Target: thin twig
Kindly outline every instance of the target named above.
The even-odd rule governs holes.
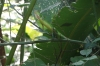
[[[48,40],[39,40],[35,41],[23,42],[19,42],[7,43],[0,43],[0,46],[13,45],[25,45],[30,44],[41,43],[54,42],[70,42],[80,44],[86,44],[86,42],[76,40],[68,39],[50,39]]]

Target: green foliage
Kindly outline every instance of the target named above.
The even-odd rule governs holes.
[[[84,41],[89,34],[90,34],[93,29],[98,30],[98,26],[96,26],[100,23],[96,24],[98,18],[99,18],[98,22],[100,22],[100,3],[96,4],[94,4],[94,0],[77,0],[77,2],[75,3],[70,3],[71,7],[66,7],[67,6],[62,7],[61,5],[61,1],[59,0],[31,0],[30,5],[26,3],[24,4],[16,5],[12,5],[8,4],[9,7],[13,8],[16,6],[21,7],[25,6],[29,6],[29,8],[24,11],[23,21],[19,29],[19,26],[12,28],[18,30],[18,33],[16,38],[15,41],[16,42],[20,41],[20,40],[25,32],[25,28],[26,28],[26,32],[33,41],[36,36],[39,41],[40,40],[43,40],[52,39],[52,40],[65,38],[68,39],[73,40],[71,39],[82,41],[86,44],[83,45],[82,43],[82,48],[84,47],[86,49],[79,50],[81,46],[81,44],[77,43],[67,42],[52,42],[44,43],[46,42],[40,43],[36,43],[36,48],[32,48],[34,49],[30,56],[28,60],[21,65],[24,66],[45,66],[49,63],[52,66],[64,66],[69,64],[69,66],[95,66],[99,65],[98,61],[100,61],[100,58],[95,55],[90,56],[93,52],[94,47],[100,47],[96,44],[100,39],[100,38],[95,39],[95,40],[88,43],[85,43]],[[40,35],[42,35],[42,33],[38,32],[30,27],[27,27],[26,24],[31,14],[34,15],[37,20],[36,23],[38,23],[38,26],[43,29],[44,32],[43,32],[43,36]],[[17,45],[13,46],[12,47],[12,48],[7,59],[6,65],[10,65],[13,56],[16,49]],[[24,46],[23,46],[21,59],[22,57],[21,63],[23,60]],[[8,53],[10,49],[6,49]],[[46,30],[44,30],[44,27],[46,27]],[[2,12],[3,11],[0,11],[0,15]],[[7,20],[10,21],[14,21],[12,20]],[[41,37],[37,37],[37,36],[42,36]],[[86,57],[81,56],[85,55]],[[66,5],[68,6],[68,4]],[[1,9],[1,5],[0,7]],[[33,8],[34,6],[34,10]],[[33,9],[33,13],[32,11]],[[39,15],[38,13],[39,11]],[[6,7],[6,4],[5,5]],[[6,37],[5,38],[6,40]]]
[[[100,58],[95,55],[92,56],[87,58],[80,56],[72,57],[71,60],[73,62],[69,65],[74,66],[74,65],[77,66],[84,66],[82,65],[87,66],[98,66],[99,64],[99,62]]]
[[[35,54],[35,56],[40,58],[41,59],[47,64],[47,63],[51,64],[55,64],[57,60],[59,57],[60,51],[61,53],[61,48],[63,48],[63,44],[65,43],[61,42],[62,43],[62,47],[60,44],[61,43],[56,43],[50,42],[52,43],[40,43],[36,45],[38,48],[34,50]],[[31,56],[32,57],[34,53],[32,53]],[[41,49],[38,49],[39,48]],[[62,58],[62,60],[63,60],[63,59]]]
[[[93,25],[95,20],[94,16],[95,17],[93,13],[93,10],[91,6],[92,6],[92,1],[88,0],[89,1],[85,0],[84,1],[82,0],[78,0],[76,4],[73,4],[73,8],[74,6],[75,10],[70,10],[70,9],[66,7],[62,8],[62,9],[56,17],[54,18],[53,23],[54,27],[62,34],[67,37],[71,39],[82,40],[84,40],[85,37],[86,39],[86,37],[93,28]]]
[[[66,37],[71,39],[80,40],[84,41],[87,36],[91,31],[93,29],[93,25],[95,22],[95,16],[92,6],[92,1],[90,0],[79,0],[75,3],[77,4],[72,4],[72,5],[74,9],[72,9],[72,10],[67,7],[63,7],[59,12],[53,19],[52,24],[53,22],[53,27],[59,32]],[[48,43],[40,43],[36,45],[39,49],[35,49],[36,58],[37,57],[41,59],[46,63],[54,64],[58,64],[63,63],[67,64],[71,61],[69,59],[73,56],[75,56],[79,54],[77,51],[80,47],[80,45],[76,43],[64,42],[59,42],[55,43],[52,42]],[[57,39],[60,39],[60,36],[57,36]],[[85,53],[81,53],[86,55],[88,55]],[[87,53],[89,54],[91,53]]]

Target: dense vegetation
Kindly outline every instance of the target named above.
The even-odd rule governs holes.
[[[13,58],[16,51],[17,46],[21,45],[20,46],[20,64],[18,65],[25,66],[100,66],[100,62],[99,64],[100,58],[100,37],[99,39],[100,33],[100,1],[98,0],[27,0],[21,1],[23,0],[19,0],[13,1],[15,0],[7,1],[1,0],[0,9],[1,22],[0,35],[0,42],[1,40],[0,47],[0,57],[2,66],[11,65],[17,61],[13,60],[17,58]],[[25,61],[23,60],[25,55],[24,53],[26,52],[27,51],[30,53],[27,60]],[[15,17],[15,19],[12,19],[11,16],[13,12],[14,11],[17,13],[13,15],[16,16],[20,15],[20,17]],[[9,13],[8,16],[11,18],[3,18],[7,15],[2,16],[2,15],[7,12]],[[5,35],[4,32],[6,31],[10,31],[10,34],[6,33]],[[13,32],[16,36],[17,37],[13,37],[12,34]],[[8,50],[7,46],[9,46],[12,48]],[[28,47],[28,46],[32,48],[28,49],[27,50],[26,46]],[[4,25],[8,25],[9,23],[9,28]],[[27,45],[25,44],[31,44],[31,46]],[[5,23],[3,26],[3,22],[5,21]],[[14,2],[17,4],[12,4]],[[20,8],[21,12],[19,10]],[[9,35],[10,37],[10,38],[8,37]],[[6,56],[6,60],[5,58]]]

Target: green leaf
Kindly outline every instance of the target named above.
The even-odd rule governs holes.
[[[36,10],[40,12],[42,16],[42,18],[46,20],[46,21],[50,23],[52,21],[52,17],[57,13],[59,9],[59,4],[60,6],[61,2],[60,0],[37,0],[35,7],[33,11]],[[35,14],[33,13],[32,13],[33,15]]]
[[[85,65],[83,66],[95,66],[99,64],[98,62],[100,59],[99,57],[98,59],[96,55],[93,55],[93,56],[85,58],[86,57],[77,56],[71,59],[73,63],[71,64],[73,65],[77,65],[75,66],[79,65],[78,66],[80,65],[81,66]],[[75,62],[75,60],[76,60],[76,61]],[[92,62],[92,63],[91,64],[91,62]]]
[[[62,8],[62,9],[56,17],[54,18],[53,23],[54,26],[60,33],[69,38],[79,40],[83,40],[85,37],[86,39],[86,37],[92,29],[93,27],[92,26],[94,23],[95,22],[94,15],[92,15],[90,14],[94,12],[93,11],[91,7],[93,5],[91,4],[93,2],[90,1],[86,1],[78,0],[76,5],[73,6],[77,8],[77,9],[73,11],[69,10],[70,9],[66,7]],[[82,5],[81,7],[80,3],[82,2],[86,4],[84,6]],[[78,7],[79,5],[81,8],[81,9]],[[90,5],[89,2],[91,2]],[[87,7],[88,5],[88,9]],[[75,12],[76,11],[78,12]]]
[[[28,24],[27,22],[25,31],[32,41],[33,40],[37,37],[40,36],[42,36],[42,33],[34,29],[33,30],[33,26],[32,28],[29,22]],[[14,25],[13,27],[12,25],[11,32],[13,32],[15,34],[17,34],[20,27],[20,25]],[[10,30],[7,28],[5,28],[5,30]],[[6,37],[3,38],[8,39]]]
[[[38,31],[37,31],[32,28],[28,26],[26,26],[26,32],[31,39],[33,40],[37,37],[40,36],[42,36],[42,33]]]
[[[70,9],[66,7],[62,8],[62,9],[58,14],[53,20],[53,25],[56,29],[57,30],[62,34],[68,38],[78,40],[84,41],[87,36],[91,31],[93,29],[93,25],[95,22],[94,14],[91,13],[95,13],[93,11],[92,5],[92,1],[90,0],[83,0],[85,1],[81,0],[78,0],[75,5],[74,3],[73,6],[75,9],[76,10],[70,10]],[[65,46],[62,50],[62,51],[71,50],[69,49],[73,50],[80,47],[79,46],[77,43],[71,43],[67,42],[65,45]],[[62,52],[63,59],[64,58],[63,54],[64,55],[71,57],[73,53],[74,54],[75,53],[76,55],[77,51],[72,51],[74,52],[64,52],[66,53]]]
[[[46,65],[42,60],[38,58],[33,58],[35,59],[31,58],[33,59],[28,59],[27,61],[22,64],[22,66],[46,66]]]
[[[81,55],[85,55],[88,56],[92,51],[92,49],[83,49],[85,50],[81,50],[80,53]]]
[[[99,65],[100,58],[98,58],[100,57],[89,60],[85,62],[84,66],[99,66],[100,64]]]
[[[96,47],[98,45],[95,43],[86,43],[84,47],[85,47],[85,49]]]
[[[100,41],[100,38],[96,38],[93,42],[92,40],[92,43],[99,41]]]
[[[73,62],[76,62],[81,60],[85,57],[81,56],[74,56],[76,57],[71,57],[71,59],[69,59]]]
[[[90,0],[77,0],[76,4],[72,4],[73,8],[75,8],[75,10],[71,10],[67,7],[63,7],[53,19],[52,21],[53,25],[54,28],[63,35],[68,38],[78,40],[84,41],[85,39],[91,31],[93,29],[93,25],[95,22],[95,17],[94,12],[92,6],[92,1]],[[62,63],[63,65],[63,63],[67,64],[71,61],[69,59],[74,56],[79,55],[79,52],[76,51],[80,48],[80,45],[76,43],[65,42],[61,42],[53,43],[55,42],[50,42],[48,43],[42,43],[36,44],[36,45],[38,49],[35,49],[36,58],[37,57],[41,59],[46,63],[54,64],[58,63]],[[60,39],[59,37],[58,35],[58,39]]]
[[[37,49],[36,47],[34,50],[35,53],[33,53],[30,55],[33,56],[32,54],[35,54],[35,56],[43,60],[47,65],[47,63],[51,64],[49,65],[54,64],[56,63],[61,64],[57,62],[57,61],[61,61],[62,63],[62,64],[66,64],[66,61],[69,61],[70,57],[75,56],[73,55],[78,55],[79,53],[78,54],[77,50],[72,50],[72,48],[70,45],[67,50],[66,48],[64,55],[63,53],[63,55],[62,59],[58,58],[61,56],[62,48],[64,48],[66,44],[65,42],[50,42],[46,43],[42,43],[36,44]],[[77,49],[77,48],[76,47],[76,49]],[[76,53],[77,54],[75,54],[75,53]]]
[[[85,60],[90,60],[97,59],[97,57],[98,56],[94,55],[93,56],[82,59]]]
[[[81,60],[79,61],[72,64],[73,65],[81,65],[85,63],[85,62]]]
[[[45,61],[46,65],[47,63],[51,64],[55,64],[56,59],[56,55],[58,57],[60,53],[60,49],[58,45],[58,44],[61,45],[58,43],[50,42],[52,43],[42,43],[36,44],[37,48],[35,49],[34,50],[35,53],[33,53],[32,52],[30,58],[34,58],[33,55],[34,54],[35,54],[36,57],[38,57],[44,61]]]

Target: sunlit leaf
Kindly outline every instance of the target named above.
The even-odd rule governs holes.
[[[31,39],[34,40],[35,37],[42,36],[42,33],[34,29],[32,28],[34,27],[26,26],[26,32]],[[11,30],[15,33],[17,33],[20,26],[18,25],[16,25],[12,28],[17,30]]]
[[[42,33],[38,31],[37,31],[32,28],[28,26],[26,26],[26,32],[33,41],[35,38],[35,37],[42,36]]]

